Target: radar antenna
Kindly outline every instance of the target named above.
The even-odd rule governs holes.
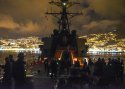
[[[49,4],[54,5],[55,5],[61,8],[61,11],[59,12],[46,12],[47,15],[51,15],[57,18],[58,20],[59,28],[59,32],[66,30],[66,31],[70,32],[70,21],[69,20],[75,16],[80,15],[82,15],[82,13],[74,12],[69,12],[68,9],[74,5],[81,4],[79,3],[74,1],[64,0],[51,0],[53,1],[49,2]]]

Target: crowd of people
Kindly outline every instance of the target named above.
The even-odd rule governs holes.
[[[122,59],[118,58],[110,58],[107,60],[103,58],[98,58],[96,61],[91,59],[88,59],[88,61],[84,60],[83,59],[82,67],[79,60],[77,60],[73,63],[72,64],[72,60],[68,59],[69,57],[70,56],[65,56],[65,58],[58,60],[54,58],[50,60],[46,59],[44,61],[44,66],[46,74],[52,78],[56,78],[61,75],[70,75],[69,78],[70,79],[74,79],[74,76],[77,80],[77,76],[79,80],[82,80],[86,82],[86,83],[93,84],[101,84],[99,85],[111,84],[120,83],[121,85],[124,81],[124,62]],[[26,64],[24,60],[24,53],[19,53],[17,57],[18,57],[16,61],[14,60],[13,55],[9,55],[9,56],[5,58],[5,64],[0,66],[4,71],[3,77],[2,80],[2,85],[6,86],[10,86],[9,87],[13,85],[13,81],[15,86],[20,87],[24,85],[25,85],[26,81],[26,75],[25,66]],[[41,64],[41,61],[40,62]]]
[[[123,83],[124,81],[124,63],[122,59],[118,58],[117,59],[113,58],[111,59],[110,57],[107,62],[106,62],[104,58],[100,59],[102,58],[99,58],[98,61],[97,60],[94,64],[94,68],[93,75],[99,77],[97,78],[101,78],[100,79],[99,83],[102,84],[106,84],[117,83],[118,82]],[[93,64],[91,60],[90,60],[88,64],[88,66],[91,70],[92,67],[91,67]]]
[[[58,75],[65,74],[69,74],[70,70],[71,64],[69,60],[57,60],[54,58],[50,60],[45,59],[44,62],[44,67],[46,72],[48,76],[55,77]]]
[[[93,77],[93,78],[97,78],[98,80],[98,84],[103,85],[108,84],[123,83],[124,81],[124,63],[122,59],[118,58],[117,59],[113,58],[112,59],[110,58],[107,60],[103,58],[101,59],[102,58],[97,58],[99,59],[95,62],[94,62],[90,59],[89,58],[88,65],[85,61],[84,63],[85,67],[84,65],[83,69],[86,69],[89,75]]]
[[[51,77],[53,77],[53,74],[55,78],[56,75],[60,75],[65,72],[66,72],[70,75],[74,75],[74,74],[79,76],[80,75],[82,80],[87,82],[89,83],[105,85],[106,84],[113,84],[118,83],[122,84],[124,81],[124,63],[122,59],[118,58],[117,59],[113,58],[112,59],[110,58],[107,60],[103,58],[98,58],[97,61],[94,61],[90,59],[88,59],[88,63],[85,59],[83,62],[83,66],[81,67],[79,60],[75,61],[75,63],[71,65],[71,63],[68,63],[68,60],[67,63],[61,60],[58,60],[54,59],[50,61],[46,59],[45,59],[44,63],[45,67],[45,71],[47,71],[47,74],[51,73]],[[66,69],[68,71],[63,71]]]
[[[17,57],[18,57],[16,61],[14,60],[13,55],[9,55],[9,56],[5,58],[5,64],[4,65],[0,65],[0,66],[4,71],[3,77],[2,80],[2,86],[9,87],[9,89],[10,89],[13,84],[15,84],[15,87],[21,87],[25,84],[26,80],[26,75],[25,66],[24,57],[24,53],[19,53]]]

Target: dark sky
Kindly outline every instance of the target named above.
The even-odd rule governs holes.
[[[59,26],[56,27],[56,19],[51,16],[46,16],[44,13],[48,10],[49,12],[52,6],[47,3],[52,0],[0,0],[0,37],[14,38],[30,36],[42,36],[40,37],[46,36],[51,34],[53,29],[58,27]],[[123,36],[125,32],[125,0],[73,0],[76,1],[80,1],[81,4],[82,5],[73,7],[70,11],[76,11],[78,10],[83,12],[83,14],[82,16],[78,16],[73,19],[72,20],[71,30],[73,29],[77,30],[78,34],[81,35],[89,34],[94,33],[103,33],[117,30],[116,32],[120,34],[120,36]],[[57,11],[57,7],[55,5],[54,9],[56,9],[53,11]]]

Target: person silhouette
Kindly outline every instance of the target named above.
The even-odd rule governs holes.
[[[25,85],[26,79],[26,75],[25,66],[24,57],[24,53],[19,53],[18,55],[18,59],[17,60],[14,64],[14,66],[13,70],[14,68],[13,73],[15,84],[16,87],[23,87],[24,83]]]
[[[12,78],[11,73],[12,75],[11,70],[11,65],[10,61],[8,57],[6,57],[5,60],[5,65],[1,65],[0,68],[1,66],[4,70],[4,72],[2,82],[3,86],[11,88],[12,81],[11,78]]]
[[[57,62],[55,58],[54,57],[51,61],[51,67],[52,77],[56,77],[57,73],[57,66],[58,68]]]
[[[78,59],[76,60],[78,61],[76,61],[74,66],[79,68],[80,67],[80,63]]]
[[[9,55],[8,58],[10,62],[10,66],[11,76],[13,79],[13,69],[15,61],[14,60],[13,55]]]

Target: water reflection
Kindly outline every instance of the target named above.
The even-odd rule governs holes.
[[[125,58],[125,53],[88,53],[88,57],[92,58],[93,59],[97,59],[100,58],[98,57],[107,59],[110,58],[120,58],[124,60]]]

